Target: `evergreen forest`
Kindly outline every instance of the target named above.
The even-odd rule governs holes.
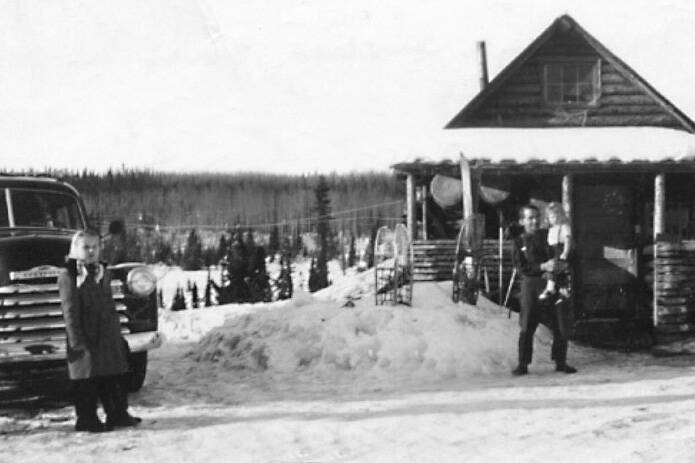
[[[257,173],[216,174],[212,173],[167,173],[124,168],[120,170],[98,173],[87,171],[50,173],[75,186],[82,195],[92,220],[104,229],[110,221],[117,219],[124,221],[129,228],[141,224],[155,225],[162,229],[228,230],[234,227],[252,228],[260,233],[268,233],[274,224],[303,232],[316,231],[318,217],[316,209],[314,191],[319,182],[320,175],[281,175]],[[333,232],[345,231],[357,236],[368,234],[376,219],[382,224],[393,224],[401,219],[404,209],[404,182],[389,173],[370,172],[366,173],[332,174],[324,176],[331,208],[330,226]]]

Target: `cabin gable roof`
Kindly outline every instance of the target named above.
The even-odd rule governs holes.
[[[695,133],[695,123],[656,90],[632,69],[587,32],[571,16],[563,15],[557,19],[517,57],[510,63],[446,125],[446,129],[481,127],[596,127],[641,126],[666,127]],[[591,67],[597,76],[593,80],[593,98],[586,102],[573,102],[566,104],[552,100],[551,89],[554,77],[551,70],[573,63]]]

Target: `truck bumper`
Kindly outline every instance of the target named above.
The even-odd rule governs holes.
[[[124,334],[124,338],[128,343],[131,352],[142,352],[147,351],[161,347],[163,340],[162,334],[158,331],[149,331],[145,332]]]
[[[41,362],[55,360],[65,360],[66,356],[66,348],[64,339],[59,341],[37,341],[0,344],[0,365],[9,363],[30,362]],[[147,332],[131,333],[123,334],[124,338],[127,342],[131,353],[142,352],[158,348],[163,344],[163,335],[158,331],[149,331]]]

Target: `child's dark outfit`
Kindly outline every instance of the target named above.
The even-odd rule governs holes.
[[[551,252],[551,257],[557,260],[557,266],[555,272],[544,272],[543,278],[555,282],[555,293],[560,295],[559,298],[561,300],[569,297],[571,284],[568,260],[559,258],[563,254],[565,241],[571,239],[571,232],[568,224],[560,224],[550,228],[548,232],[548,242]]]
[[[58,277],[58,282],[67,336],[67,356],[69,376],[73,383],[74,403],[77,419],[75,427],[78,431],[100,432],[111,429],[115,426],[133,426],[140,422],[139,418],[133,417],[127,412],[128,405],[126,392],[122,386],[123,375],[128,372],[127,347],[121,335],[119,318],[112,295],[109,273],[102,264],[85,265],[73,259],[69,259],[65,268]],[[97,403],[100,399],[107,417],[106,426],[97,417]]]

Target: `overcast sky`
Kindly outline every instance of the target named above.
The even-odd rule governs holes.
[[[695,118],[695,2],[646,0],[614,1],[507,1],[315,0],[124,0],[114,1],[73,0],[17,0],[0,2],[0,166],[7,169],[84,168],[99,170],[122,166],[172,171],[258,171],[294,173],[311,172],[387,170],[390,164],[419,157],[435,157],[432,140],[442,134],[442,128],[474,95],[479,89],[475,41],[486,40],[491,78],[559,16],[568,12],[590,33],[631,66],[691,118]]]

